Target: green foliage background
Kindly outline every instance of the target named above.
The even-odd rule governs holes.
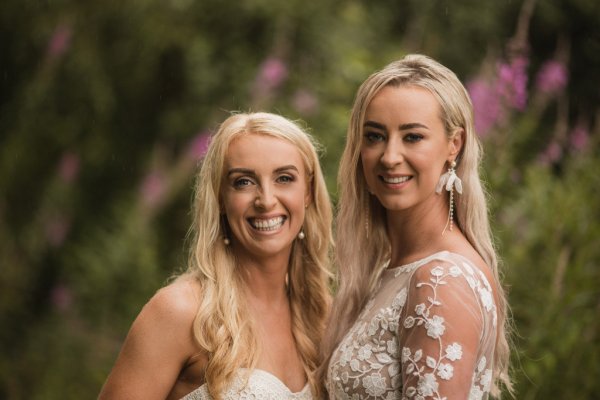
[[[600,185],[599,133],[600,5],[594,0],[503,1],[449,0],[321,0],[317,2],[294,0],[127,0],[5,0],[0,3],[0,347],[0,399],[75,399],[96,397],[132,321],[148,298],[184,265],[193,174],[208,134],[233,110],[266,110],[304,121],[326,149],[322,161],[332,197],[336,198],[335,176],[354,93],[362,81],[375,70],[411,51],[429,54],[451,68],[465,81],[512,90],[525,89],[525,107],[513,106],[509,97],[496,96],[491,109],[474,100],[476,110],[492,122],[482,133],[486,153],[484,171],[492,201],[492,217],[505,272],[515,326],[514,375],[518,399],[593,399],[600,393],[600,211],[597,190]],[[543,84],[542,70],[550,59],[564,68],[550,89]],[[511,76],[502,76],[502,68],[524,59],[526,66]]]

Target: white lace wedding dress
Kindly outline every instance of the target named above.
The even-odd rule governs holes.
[[[280,380],[272,374],[266,371],[258,369],[251,371],[248,377],[247,385],[244,386],[247,369],[241,369],[235,376],[232,382],[227,389],[222,392],[222,400],[236,400],[240,399],[247,400],[313,400],[310,388],[308,382],[300,392],[294,393]],[[212,400],[205,383],[197,389],[185,396],[179,400]]]
[[[464,399],[474,400],[487,399],[491,385],[493,353],[496,339],[497,312],[491,286],[481,270],[464,257],[450,252],[440,252],[414,263],[384,270],[379,285],[355,323],[337,347],[329,363],[326,384],[330,399],[389,399],[439,400]]]

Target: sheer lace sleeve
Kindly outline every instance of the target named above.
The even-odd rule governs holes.
[[[464,260],[454,262],[446,261],[432,261],[415,270],[408,284],[408,295],[398,328],[398,336],[402,377],[402,399],[467,399],[471,400],[487,398],[492,378],[491,366],[496,334],[496,310],[491,286],[481,271]]]
[[[379,284],[354,324],[341,341],[330,360],[326,382],[330,400],[382,400],[405,399],[424,400],[487,399],[492,381],[492,370],[497,318],[492,288],[482,271],[460,255],[444,251],[409,264],[384,270]]]

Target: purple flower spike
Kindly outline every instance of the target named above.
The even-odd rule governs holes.
[[[287,78],[288,72],[286,66],[280,59],[274,58],[270,58],[263,63],[261,70],[261,77],[263,81],[269,84],[274,87],[278,86]]]
[[[481,137],[485,137],[493,126],[502,118],[504,113],[498,96],[496,92],[496,88],[488,82],[482,79],[476,79],[467,83],[467,88],[473,104],[474,110],[474,118],[475,128],[477,132]]]
[[[528,79],[527,72],[528,60],[524,57],[517,57],[512,60],[510,64],[502,63],[498,65],[498,91],[503,97],[509,106],[520,111],[525,109],[527,101],[527,85]]]
[[[543,165],[549,165],[557,162],[561,159],[563,154],[563,150],[560,144],[554,139],[548,146],[542,154],[540,155],[539,160]]]
[[[67,311],[71,307],[73,300],[73,296],[71,291],[68,287],[63,284],[59,284],[52,288],[50,295],[50,299],[52,304],[58,311],[63,312]]]
[[[280,86],[284,82],[288,75],[288,71],[284,62],[278,58],[270,57],[263,62],[260,68],[257,78],[257,84],[260,89],[267,91],[272,90]]]
[[[55,30],[48,44],[47,53],[51,58],[57,58],[61,56],[69,49],[71,42],[72,34],[72,30],[70,26],[62,24],[58,26]]]
[[[195,136],[190,143],[188,147],[188,153],[192,159],[198,160],[202,158],[205,154],[208,148],[210,141],[211,136],[209,131],[203,131]]]
[[[536,79],[536,86],[541,93],[546,94],[553,94],[559,92],[564,89],[568,82],[568,73],[565,65],[561,62],[555,60],[551,60],[542,65]]]
[[[571,149],[577,152],[582,151],[587,145],[589,141],[589,133],[587,129],[583,125],[579,124],[570,132],[569,136],[569,140]]]
[[[62,246],[70,230],[71,226],[70,220],[60,214],[49,219],[45,224],[45,234],[49,244],[51,247],[58,248]]]
[[[144,204],[150,207],[158,206],[162,200],[166,192],[166,184],[164,174],[158,171],[153,171],[148,174],[145,178],[142,184],[141,189],[142,200]]]
[[[62,157],[60,161],[58,170],[58,174],[62,181],[66,183],[72,183],[77,177],[79,172],[80,166],[80,161],[79,156],[75,154],[70,152],[66,152]]]
[[[292,100],[292,104],[295,110],[304,115],[309,115],[313,114],[318,108],[319,102],[316,96],[311,92],[305,89],[299,89],[294,95]]]

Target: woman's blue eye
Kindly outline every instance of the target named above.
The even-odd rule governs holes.
[[[278,182],[285,183],[293,182],[296,179],[292,176],[287,175],[283,175],[277,178]]]
[[[236,188],[240,188],[248,186],[253,183],[252,182],[250,179],[246,178],[238,178],[240,179],[236,179],[233,183],[233,186]]]
[[[372,143],[384,141],[385,140],[385,136],[383,134],[376,132],[366,132],[364,135],[367,140]]]
[[[423,139],[423,136],[419,134],[416,134],[410,133],[405,136],[405,140],[408,142],[413,143],[417,142]]]

